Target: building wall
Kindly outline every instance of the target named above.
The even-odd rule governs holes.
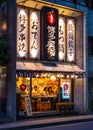
[[[9,53],[8,51],[10,59],[10,60],[7,67],[7,76],[8,74],[7,79],[7,96],[6,107],[6,111],[7,115],[11,117],[12,120],[16,120],[16,1],[14,0],[10,0],[9,4],[8,5],[8,21],[7,25],[8,23],[7,35],[7,39],[9,46]]]
[[[74,97],[75,111],[76,111],[80,113],[84,113],[84,82],[83,78],[77,78],[79,79],[75,79],[74,86]]]
[[[16,81],[15,83],[16,79],[16,2],[15,0],[11,0],[11,4],[9,4],[8,9],[8,32],[7,37],[8,35],[8,41],[10,46],[9,51],[10,59],[11,59],[9,64],[8,66],[8,70],[7,72],[9,76],[7,78],[7,114],[14,120],[16,120]],[[77,63],[81,68],[85,68],[85,51],[83,54],[83,52],[85,45],[83,33],[84,29],[83,22],[83,17],[81,16],[79,17],[79,21],[77,18],[76,24],[77,32],[76,37],[77,39],[76,44],[77,51],[76,56]],[[75,96],[74,94],[75,109],[81,111],[79,112],[83,113],[84,105],[84,98],[86,87],[86,81],[83,81],[82,79],[79,79],[75,80],[75,85],[74,83],[75,89],[74,87]],[[59,1],[56,0],[57,3],[72,7],[73,5],[73,4],[62,2],[61,0]],[[79,5],[79,9],[82,10],[84,10],[80,7]],[[78,38],[79,36],[82,38]],[[82,28],[80,27],[83,26]],[[77,97],[78,95],[78,99]]]
[[[79,67],[83,69],[84,65],[84,56],[83,52],[84,48],[84,44],[83,41],[84,43],[83,38],[83,28],[84,30],[83,25],[83,20],[84,16],[83,18],[83,12],[82,15],[76,18],[76,63]]]
[[[88,55],[88,63],[87,61],[88,67],[88,109],[89,111],[93,111],[93,88],[92,90],[93,86],[93,55],[89,56],[91,55]],[[88,36],[89,36],[93,37],[93,21],[92,23],[93,19],[93,9],[88,9],[88,13],[87,17],[88,21],[88,27],[87,25],[88,31]],[[89,49],[88,50],[89,52]]]
[[[93,21],[92,23],[93,19],[93,10],[91,8],[90,10],[89,8],[87,17],[88,21],[88,36],[92,36],[93,38]],[[93,71],[93,56],[92,55],[88,57],[88,66],[89,76],[92,76],[93,78],[93,73],[92,75]],[[91,74],[90,75],[90,73],[91,73]]]
[[[91,36],[93,36],[93,21],[92,23],[93,19],[93,9],[88,9],[88,13],[87,17],[88,21],[88,27],[87,25],[89,32],[88,30],[88,35]]]

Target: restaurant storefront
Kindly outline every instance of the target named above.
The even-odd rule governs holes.
[[[74,101],[75,95],[74,97],[75,85],[75,81],[78,80],[82,81],[83,76],[83,72],[81,69],[74,65],[72,66],[68,65],[64,65],[64,66],[59,64],[59,67],[58,64],[54,67],[53,65],[50,66],[49,64],[49,67],[47,62],[47,67],[45,66],[41,63],[28,63],[17,62],[17,77],[16,82],[17,88],[17,104],[18,116],[31,116],[36,114],[36,112],[47,112],[54,111],[57,115],[58,110],[60,110],[60,105],[59,107],[58,103],[67,103],[67,104],[71,103],[71,106],[74,106]],[[73,107],[72,109],[67,107],[67,112],[75,112],[74,111]],[[69,72],[67,72],[68,70],[66,69],[70,68]],[[80,72],[76,72],[77,69]],[[62,71],[61,69],[64,67],[64,68]],[[27,68],[28,66],[28,70]],[[71,109],[71,111],[69,110]],[[43,68],[44,67],[46,68]],[[53,70],[55,71],[52,71]]]
[[[84,113],[84,94],[85,84],[84,80],[85,76],[84,67],[84,57],[83,48],[84,50],[83,41],[83,25],[81,28],[80,23],[83,23],[83,13],[81,12],[57,5],[53,5],[51,8],[51,3],[39,1],[39,6],[37,3],[38,1],[32,1],[28,5],[28,2],[23,4],[19,1],[17,4],[17,48],[16,75],[16,91],[17,107],[16,105],[17,111],[17,117],[24,117],[33,116],[39,113],[45,113],[50,112],[48,113],[54,112],[56,113],[61,110],[66,113],[73,112],[75,111],[80,113]],[[63,7],[63,12],[62,10]]]

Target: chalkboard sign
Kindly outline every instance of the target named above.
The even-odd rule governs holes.
[[[25,96],[25,100],[26,106],[27,116],[31,116],[32,114],[32,110],[30,97],[28,95],[26,98]]]

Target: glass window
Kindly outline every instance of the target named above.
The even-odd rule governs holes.
[[[87,3],[87,4],[89,8],[93,8],[93,0],[88,0]]]
[[[91,56],[93,56],[93,37],[89,36],[88,39],[88,54]]]

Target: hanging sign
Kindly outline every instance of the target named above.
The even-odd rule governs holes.
[[[43,7],[42,10],[42,59],[46,61],[57,61],[58,59],[58,10],[53,8],[45,7]]]
[[[64,61],[65,59],[65,49],[66,51],[65,46],[65,18],[63,17],[59,17],[59,31],[58,29],[59,35],[59,37],[58,41],[59,39],[58,44],[58,60],[60,61]]]
[[[73,19],[68,19],[67,22],[67,60],[70,61],[75,61],[75,20]]]
[[[28,48],[28,11],[25,9],[23,9],[17,8],[17,57],[27,57],[28,55],[27,46]]]
[[[30,11],[30,29],[29,33],[30,31],[29,37],[30,35],[30,39],[29,54],[30,58],[40,59],[40,12],[38,12]]]

